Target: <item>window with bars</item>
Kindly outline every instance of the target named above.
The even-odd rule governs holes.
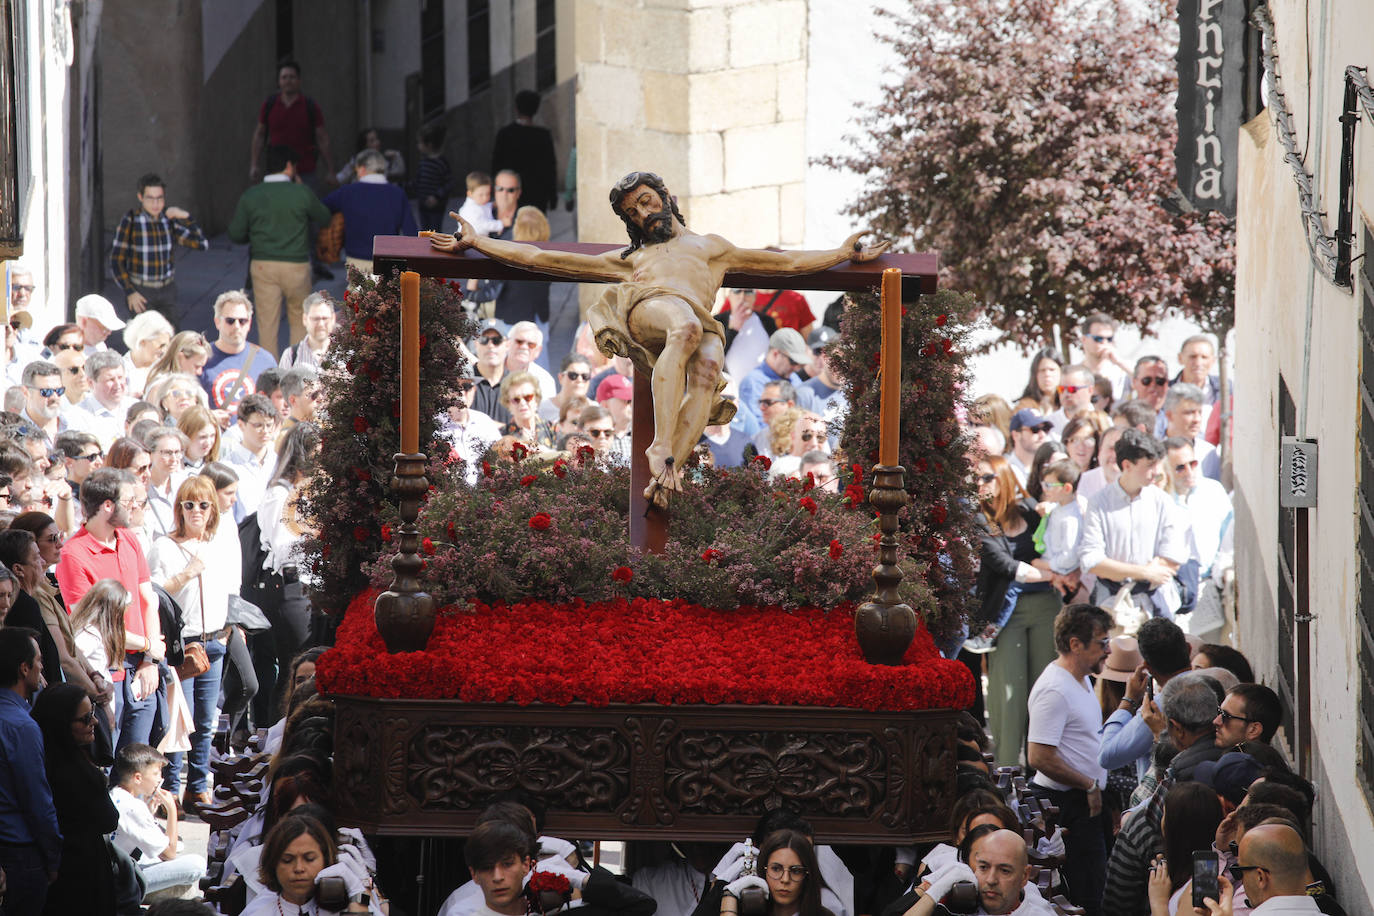
[[[489,0],[467,0],[467,16],[468,90],[470,95],[489,88],[491,84],[491,20]]]
[[[1358,495],[1359,535],[1357,544],[1359,577],[1357,625],[1359,643],[1358,660],[1358,712],[1360,725],[1359,762],[1360,782],[1367,797],[1374,804],[1374,268],[1370,256],[1374,251],[1374,231],[1365,223],[1363,235],[1365,257],[1361,260],[1359,290],[1360,307],[1360,419],[1358,437]]]
[[[542,92],[554,86],[557,76],[555,10],[556,4],[555,0],[536,0],[536,89]]]

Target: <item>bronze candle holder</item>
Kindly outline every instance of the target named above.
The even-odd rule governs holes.
[[[898,599],[898,586],[905,575],[898,564],[898,512],[909,503],[910,497],[904,487],[904,467],[879,465],[873,468],[873,486],[869,494],[869,501],[880,514],[879,564],[874,568],[875,593],[873,598],[859,607],[855,614],[855,632],[865,660],[872,664],[899,665],[914,638],[917,622],[914,610]]]
[[[400,551],[391,561],[395,575],[391,588],[376,599],[374,614],[377,628],[391,654],[425,649],[435,623],[435,603],[433,597],[422,590],[418,575],[424,563],[420,553],[421,536],[417,525],[421,500],[430,485],[425,475],[427,459],[423,453],[408,454],[399,453],[394,456],[395,472],[391,482],[391,490],[399,496],[400,520],[398,535]]]

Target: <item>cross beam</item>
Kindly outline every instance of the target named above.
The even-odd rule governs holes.
[[[873,261],[861,264],[845,263],[821,272],[785,275],[727,272],[723,286],[730,287],[850,292],[877,289],[883,269],[895,267],[903,271],[903,299],[913,299],[936,291],[938,260],[937,253],[895,254],[888,252]],[[428,238],[403,236],[378,236],[374,238],[373,269],[377,274],[388,275],[393,269],[410,270],[429,277],[504,280],[549,280],[566,282],[566,278],[500,263],[472,249],[457,254],[433,250]],[[544,250],[572,252],[594,256],[625,248],[624,244],[533,242],[527,243]]]

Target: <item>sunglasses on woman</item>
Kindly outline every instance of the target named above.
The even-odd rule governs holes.
[[[196,501],[189,500],[181,502],[181,506],[184,511],[189,512],[198,509],[201,511],[208,511],[211,504],[207,501]]]

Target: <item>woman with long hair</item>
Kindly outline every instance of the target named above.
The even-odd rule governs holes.
[[[235,748],[246,745],[248,738],[245,722],[249,705],[258,692],[259,684],[248,645],[248,633],[241,626],[229,626],[226,645],[221,711],[228,717],[230,742]],[[232,466],[220,461],[211,461],[202,468],[200,474],[214,486],[221,522],[216,528],[214,549],[217,556],[233,557],[242,569],[242,547],[237,526],[233,524],[234,510],[238,498],[239,476]]]
[[[364,913],[385,914],[388,908],[380,898],[360,854],[350,846],[338,847],[326,828],[316,818],[300,815],[287,815],[268,832],[261,849],[258,878],[267,892],[254,897],[241,916],[301,916],[334,913]],[[343,879],[348,897],[366,894],[370,903],[348,902],[339,910],[322,909],[317,898],[320,878],[335,877]]]
[[[1044,499],[1041,477],[1047,466],[1068,457],[1062,445],[1052,438],[1040,444],[1036,451],[1027,474],[1026,490],[1029,496],[1038,503]]]
[[[1026,386],[1015,405],[1015,410],[1027,407],[1038,409],[1044,417],[1059,408],[1058,386],[1065,361],[1059,351],[1052,347],[1045,347],[1035,353],[1031,360],[1029,378]]]
[[[1061,433],[1063,446],[1068,456],[1079,468],[1082,473],[1097,466],[1097,455],[1098,430],[1088,418],[1077,417],[1068,421]]]
[[[221,444],[220,428],[213,414],[206,407],[192,406],[183,412],[177,422],[177,428],[187,436],[188,441],[183,459],[183,467],[196,472],[208,462],[218,461]]]
[[[71,610],[70,622],[78,654],[91,669],[105,672],[107,679],[123,678],[123,664],[126,632],[124,628],[125,612],[133,601],[127,590],[116,578],[98,579]],[[114,724],[115,702],[112,696],[105,707],[109,723]]]
[[[757,857],[759,876],[743,876],[723,887],[718,903],[711,892],[705,895],[692,916],[735,916],[739,910],[738,895],[751,887],[763,890],[767,897],[766,916],[834,916],[821,902],[822,877],[814,846],[809,838],[799,830],[785,829],[773,832],[762,840]]]
[[[196,331],[183,331],[173,336],[161,357],[151,365],[147,374],[145,392],[161,377],[168,374],[184,374],[198,380],[211,352],[209,343],[201,333]],[[147,399],[155,402],[151,397]]]
[[[228,628],[226,624],[228,595],[239,593],[241,563],[238,545],[215,539],[220,520],[217,495],[213,483],[203,476],[188,477],[177,489],[173,507],[174,530],[154,541],[149,561],[151,579],[166,590],[183,610],[182,641],[188,648],[197,643],[204,649],[210,668],[181,682],[196,726],[191,741],[187,782],[183,806],[188,812],[211,801],[208,787],[210,746],[214,732]],[[179,785],[183,754],[169,754],[166,779],[175,795]]]
[[[147,389],[147,399],[161,410],[164,424],[175,426],[184,412],[194,406],[208,407],[208,399],[204,390],[194,376],[183,373],[164,373],[149,382]]]
[[[113,852],[107,837],[118,827],[119,814],[108,794],[105,776],[92,760],[91,749],[95,740],[96,714],[87,693],[75,684],[55,684],[44,689],[35,701],[32,715],[43,733],[45,769],[63,839],[61,861],[56,880],[50,885],[44,912],[60,916],[71,914],[111,916],[117,911]]]
[[[1161,823],[1164,853],[1154,859],[1149,877],[1148,894],[1152,916],[1176,916],[1184,894],[1190,894],[1191,888],[1193,850],[1212,850],[1216,831],[1224,816],[1220,799],[1212,788],[1199,782],[1190,781],[1176,784],[1166,795]]]
[[[977,584],[982,620],[1001,624],[993,635],[996,648],[988,659],[988,720],[999,763],[1015,764],[1020,756],[1028,723],[1026,700],[1036,678],[1056,656],[1053,639],[1053,622],[1062,603],[1051,584],[1052,576],[1034,544],[1034,534],[1040,519],[1033,502],[1017,481],[1009,463],[997,455],[979,461],[976,471],[982,519],[981,560]]]
[[[258,513],[262,547],[267,553],[266,570],[274,574],[281,587],[279,602],[269,601],[263,609],[272,622],[271,637],[276,660],[275,686],[268,697],[261,688],[255,706],[258,726],[266,726],[276,721],[285,689],[289,663],[296,654],[311,644],[311,614],[308,591],[311,580],[301,553],[302,542],[315,531],[300,513],[301,489],[314,474],[320,441],[318,426],[302,421],[288,430],[279,443],[277,466],[265,492]],[[267,686],[263,668],[259,668],[260,687]]]

